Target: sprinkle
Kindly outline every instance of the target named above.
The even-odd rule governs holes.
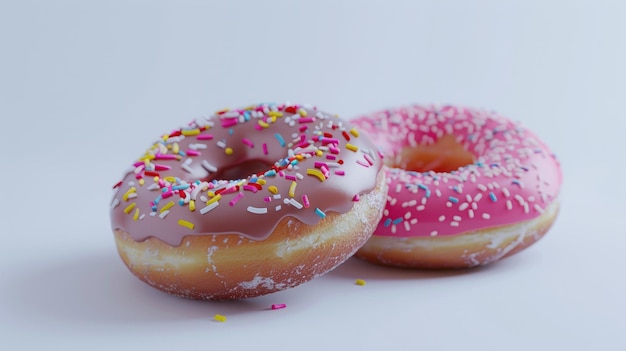
[[[268,155],[268,151],[267,144],[265,143],[262,144],[263,153],[266,155]]]
[[[297,185],[298,184],[294,181],[292,181],[292,182],[289,189],[288,193],[290,197],[294,197],[295,196],[295,192]]]
[[[348,143],[345,145],[347,149],[354,152],[358,151],[358,147],[352,144]]]
[[[254,148],[254,145],[252,141],[246,138],[243,138],[242,141],[242,143],[250,147],[250,148]]]
[[[136,203],[134,202],[130,204],[122,211],[126,214],[129,214],[133,209],[136,205]]]
[[[213,165],[207,161],[206,160],[202,160],[201,163],[202,167],[206,169],[209,172],[217,172],[218,168]]]
[[[168,210],[169,211],[165,211],[159,214],[159,218],[163,219],[168,215],[170,211]]]
[[[326,216],[326,215],[321,209],[317,208],[315,210],[315,214],[322,218],[325,218]]]
[[[225,154],[228,155],[232,155],[233,153],[233,149],[230,147],[226,147],[225,150]]]
[[[136,220],[134,221],[138,220],[140,211],[138,207],[137,209],[136,207],[135,212],[133,216],[133,220]]]
[[[321,171],[317,169],[313,169],[309,168],[308,170],[307,168],[307,175],[309,175],[317,177],[322,182],[326,180],[326,178]]]
[[[239,193],[229,201],[229,205],[232,206],[233,206],[245,195],[241,192]]]
[[[268,191],[273,194],[277,194],[278,192],[278,188],[276,186],[272,185],[268,187]]]
[[[247,209],[247,211],[252,213],[255,214],[265,214],[268,212],[267,208],[262,208],[250,206],[248,206]]]
[[[178,223],[178,225],[185,227],[191,230],[193,230],[195,226],[194,224],[188,221],[181,219],[179,219],[177,223]]]
[[[388,218],[384,221],[383,225],[386,227],[390,226],[392,222],[393,221],[389,218]]]
[[[489,198],[490,198],[492,202],[497,202],[497,198],[496,195],[492,192],[489,193]]]
[[[362,286],[366,285],[366,281],[362,279],[356,279],[355,282],[356,285]]]
[[[131,194],[136,192],[136,188],[134,187],[130,187],[124,194],[122,197],[122,198],[124,201],[128,201],[130,193]]]
[[[482,216],[482,218],[487,220],[490,219],[490,215],[487,213],[483,213]]]
[[[309,200],[307,195],[303,195],[302,198],[303,203],[305,208],[309,208],[310,204]]]
[[[272,304],[271,307],[272,310],[283,309],[287,307],[286,304]]]
[[[356,128],[352,128],[350,131],[350,135],[351,134],[355,137],[359,137],[359,133],[357,129]]]
[[[225,322],[227,318],[226,317],[226,316],[219,314],[215,314],[214,319],[215,321],[220,322]]]
[[[216,202],[221,199],[221,194],[218,194],[216,195],[207,201],[207,205],[209,205],[215,202]]]
[[[303,207],[303,205],[293,198],[289,198],[291,199],[285,199],[284,202],[290,204],[298,209],[302,209]]]
[[[459,199],[455,197],[451,196],[449,196],[448,200],[453,203],[455,203],[455,204],[459,202]]]
[[[172,201],[171,201],[169,202],[161,208],[160,213],[167,211],[176,204]]]
[[[219,202],[216,201],[212,203],[205,207],[200,210],[200,213],[204,215],[205,214],[215,208],[219,205]]]
[[[360,199],[359,194],[355,194],[352,199],[353,202],[357,202],[361,200]]]
[[[279,133],[275,133],[277,134],[274,134],[275,138],[278,140],[281,147],[285,147],[286,145],[284,138]]]

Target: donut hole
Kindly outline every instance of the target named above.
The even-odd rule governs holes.
[[[431,171],[440,172],[450,172],[475,162],[475,156],[464,148],[452,135],[445,135],[438,139],[435,143],[427,145],[418,145],[414,147],[405,147],[399,150],[395,158],[388,160],[388,166],[395,168],[399,168],[410,171],[423,172]]]
[[[207,181],[218,180],[231,180],[244,179],[254,174],[259,174],[271,169],[273,164],[260,159],[249,159],[228,166],[222,167],[216,172],[210,174]]]

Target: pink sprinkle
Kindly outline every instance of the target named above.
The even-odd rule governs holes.
[[[324,162],[316,161],[315,160],[314,167],[320,169],[322,167],[328,165]]]
[[[264,154],[266,155],[268,154],[268,150],[266,142],[265,144],[264,142],[262,146]]]
[[[379,150],[378,149],[378,154],[381,159],[385,158],[384,157],[384,154]]]
[[[243,143],[251,148],[254,148],[254,145],[252,141],[246,138],[243,138],[242,141]]]
[[[306,117],[304,118],[299,118],[298,121],[300,124],[306,123],[310,123],[314,121],[315,120],[311,117]]]
[[[213,139],[213,135],[211,134],[200,134],[195,137],[199,140],[211,140]]]
[[[339,154],[340,150],[336,147],[335,146],[331,146],[329,149],[332,154]]]
[[[223,192],[222,190],[221,194],[225,194],[224,195],[236,192],[238,190],[236,186],[231,186],[233,187],[226,188]]]
[[[355,194],[352,200],[354,202],[358,202],[360,199],[359,195],[357,194]]]
[[[300,132],[305,132],[303,131],[307,130],[308,126],[306,125],[302,125],[304,126],[300,126],[299,129]]]
[[[243,193],[238,193],[229,203],[230,206],[234,206],[244,195]]]
[[[286,304],[272,304],[271,307],[272,310],[282,309],[286,308]]]
[[[278,172],[279,177],[284,177],[285,175],[284,170],[283,172],[282,170]]]
[[[272,201],[272,198],[268,196],[266,196],[265,198],[264,196],[264,201],[269,203],[270,202]]]
[[[331,144],[335,144],[335,145],[339,143],[339,141],[338,139],[328,138],[324,137],[322,140],[322,144],[324,145]]]
[[[325,164],[321,166],[320,169],[323,174],[326,178],[328,178],[330,174],[328,167]]]
[[[374,164],[374,160],[367,154],[364,154],[364,157],[369,164],[372,165]]]
[[[310,204],[309,200],[307,195],[303,195],[302,198],[303,203],[305,208],[309,208]]]
[[[251,191],[254,193],[255,193],[259,190],[254,186],[250,185],[244,185],[243,188],[244,190]]]
[[[157,171],[169,170],[172,168],[169,166],[165,165],[155,164],[154,166],[154,170]]]
[[[176,160],[177,158],[177,156],[173,154],[161,154],[159,153],[155,155],[155,159],[164,160]]]
[[[236,118],[231,118],[229,119],[223,119],[222,122],[222,127],[224,128],[228,128],[233,126],[237,124],[237,122],[238,122]]]
[[[258,124],[255,124],[254,127],[256,130],[261,131],[263,130],[263,127]]]
[[[285,174],[285,179],[289,180],[296,181],[297,179],[294,175],[288,174],[286,176]]]
[[[342,170],[336,170],[335,173],[336,175],[343,176],[345,175],[345,172]]]
[[[359,159],[359,160],[356,161],[356,163],[364,167],[369,167],[371,166],[367,163]]]
[[[137,167],[141,165],[145,165],[146,164],[142,161],[138,161],[138,162],[133,163],[133,167]]]
[[[169,190],[165,192],[161,195],[163,199],[171,197],[174,193],[170,190]]]
[[[200,152],[193,150],[189,149],[191,150],[187,150],[186,153],[189,156],[199,156],[200,154]]]
[[[334,155],[327,154],[326,157],[328,160],[336,160],[336,156]]]
[[[140,174],[135,174],[135,178],[138,179],[140,179],[144,177]]]

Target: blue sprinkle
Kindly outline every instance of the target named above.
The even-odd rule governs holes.
[[[318,208],[315,209],[315,214],[322,218],[325,218],[326,214],[321,210]]]
[[[186,153],[184,151],[180,150],[178,154],[184,157],[186,156]]]
[[[457,187],[459,186],[453,186],[452,188],[455,192],[460,193],[461,193],[459,188]]]
[[[459,202],[458,198],[452,196],[448,196],[450,197],[448,198],[450,202],[454,203],[458,203]]]
[[[497,198],[496,195],[492,192],[489,193],[489,198],[490,198],[492,202],[497,202]]]
[[[401,217],[399,218],[398,218],[392,221],[394,222],[391,222],[395,225],[396,225],[402,222],[403,220],[403,218]]]
[[[521,184],[519,180],[515,179],[513,179],[512,182],[512,184],[517,184],[515,185],[521,186]]]
[[[272,169],[273,170],[270,170],[264,173],[265,176],[274,176],[276,175],[276,171]]]
[[[161,188],[162,193],[164,193],[168,191],[168,188],[166,187],[162,187],[164,188]]]
[[[251,117],[250,114],[250,112],[249,111],[245,111],[243,115],[244,115],[244,117],[245,121],[249,121]]]
[[[190,185],[188,184],[181,184],[183,185],[178,185],[172,186],[172,190],[184,190],[190,187]]]
[[[388,227],[390,224],[391,226],[392,220],[389,218],[388,218],[384,221],[383,225],[386,227]]]
[[[151,207],[152,211],[157,211],[157,206],[153,206]]]
[[[479,167],[483,167],[484,165],[485,164],[479,161],[478,160],[475,164]]]
[[[282,147],[285,147],[286,145],[285,141],[282,136],[278,133],[277,133],[274,135],[279,142]]]
[[[179,205],[182,206],[184,205],[184,200],[182,199],[179,200]]]
[[[428,198],[431,196],[431,192],[428,188],[425,193],[425,197]]]
[[[418,187],[419,188],[423,190],[428,190],[428,187],[423,184],[421,184],[421,183],[417,185]]]
[[[232,136],[234,132],[234,131],[231,127],[228,131],[228,134]]]
[[[153,202],[154,202],[155,205],[159,203],[162,198],[161,195],[158,195]]]

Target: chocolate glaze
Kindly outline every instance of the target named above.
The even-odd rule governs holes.
[[[361,194],[368,193],[375,188],[377,175],[382,166],[381,154],[375,150],[374,144],[356,130],[350,123],[311,107],[269,104],[252,106],[246,109],[219,112],[210,117],[198,118],[186,126],[165,135],[154,143],[124,175],[120,183],[116,184],[110,212],[112,228],[125,230],[137,242],[153,237],[177,247],[186,235],[239,234],[254,240],[262,240],[269,236],[281,219],[291,216],[308,225],[316,225],[327,212],[347,213]],[[272,165],[264,172],[239,179],[217,180],[211,175],[237,172],[237,165],[251,166],[250,161]],[[213,194],[219,194],[218,205],[202,214]],[[308,199],[308,206],[303,199],[304,194]]]

